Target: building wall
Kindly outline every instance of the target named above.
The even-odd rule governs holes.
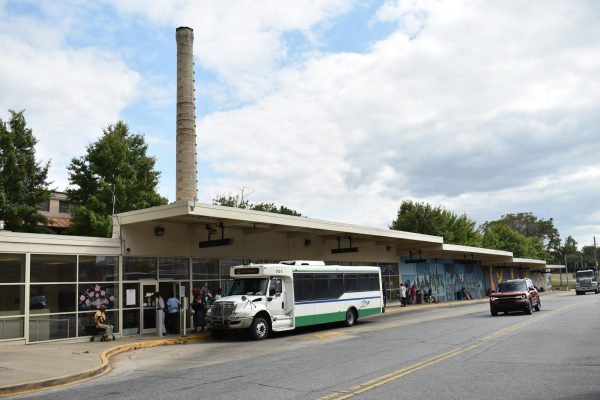
[[[333,237],[324,238],[308,234],[300,236],[277,231],[247,230],[225,228],[224,237],[234,239],[234,245],[208,248],[199,248],[198,242],[208,240],[207,230],[202,226],[162,223],[155,222],[121,226],[124,253],[129,255],[178,256],[209,258],[274,259],[282,260],[289,259],[302,259],[330,261],[351,262],[355,263],[363,261],[399,263],[399,256],[393,246],[378,245],[372,242],[364,243],[357,243],[353,242],[352,246],[360,248],[358,253],[332,254],[331,250],[338,247],[337,239]],[[211,239],[221,239],[221,231],[217,228]],[[156,236],[155,231],[157,227],[164,228],[163,236]],[[348,240],[342,240],[341,247],[348,247]]]

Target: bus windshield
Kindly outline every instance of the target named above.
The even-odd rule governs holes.
[[[262,278],[252,278],[250,279],[235,279],[233,284],[228,294],[229,296],[236,295],[265,295],[267,289],[268,283],[268,279]]]

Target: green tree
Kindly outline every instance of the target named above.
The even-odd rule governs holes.
[[[166,204],[167,200],[157,193],[158,180],[160,173],[154,169],[155,159],[147,155],[147,147],[143,135],[131,133],[127,125],[123,121],[119,121],[103,130],[103,134],[97,142],[88,145],[86,154],[79,158],[73,158],[69,167],[69,181],[72,186],[67,192],[69,199],[82,205],[79,209],[72,208],[72,222],[68,233],[80,235],[107,237],[111,236],[113,207],[115,213],[124,212]]]
[[[558,262],[562,265],[565,261],[565,257],[568,264],[570,272],[574,272],[574,268],[579,268],[582,260],[582,253],[578,250],[577,241],[573,237],[569,235],[565,240],[561,248],[561,257],[562,259]]]
[[[541,241],[543,250],[547,253],[544,258],[548,259],[549,255],[555,257],[560,254],[561,241],[559,233],[555,226],[552,218],[546,220],[539,218],[530,212],[521,212],[519,213],[503,215],[499,220],[491,222],[498,222],[502,223],[510,228],[526,237],[533,237],[537,238]],[[483,229],[485,231],[485,223]]]
[[[487,223],[484,231],[482,245],[486,248],[508,251],[512,252],[515,257],[527,257],[527,238],[523,235],[502,223],[496,222]]]
[[[425,234],[443,237],[445,242],[455,244],[473,246],[477,246],[481,245],[481,236],[476,227],[476,222],[468,217],[466,214],[458,215],[453,212],[440,207],[434,207],[427,203],[415,202],[407,200],[402,202],[397,213],[397,217],[388,228],[392,229]]]
[[[583,258],[586,263],[590,266],[595,266],[597,260],[599,255],[596,247],[592,245],[587,245],[589,246],[583,246],[581,250],[582,255],[583,253]]]
[[[244,198],[243,191],[241,195],[218,195],[213,198],[213,204],[223,206],[240,208],[259,211],[282,214],[296,216],[302,216],[302,214],[294,210],[282,205],[278,207],[273,203],[260,203],[254,204],[250,203],[248,199]]]
[[[260,211],[289,215],[296,216],[302,216],[302,214],[294,210],[281,205],[278,207],[273,203],[257,203],[259,204],[252,205],[250,209]]]
[[[50,194],[48,187],[50,183],[47,180],[48,170],[50,163],[43,164],[37,161],[35,155],[35,145],[39,142],[33,135],[32,130],[27,127],[23,111],[17,112],[9,109],[10,119],[6,122],[0,119],[0,220],[5,220],[5,228],[10,231],[48,233],[47,220],[39,211],[39,207],[42,202],[48,201]]]

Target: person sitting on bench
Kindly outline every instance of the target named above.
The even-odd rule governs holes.
[[[109,324],[106,318],[105,310],[106,310],[104,305],[101,305],[96,312],[94,316],[95,326],[100,329],[104,329],[104,334],[101,339],[101,341],[106,341],[111,336],[113,340],[117,340],[116,339],[113,333],[113,325]]]

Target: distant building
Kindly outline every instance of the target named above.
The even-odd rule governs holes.
[[[71,216],[69,211],[71,207],[79,208],[79,203],[74,203],[69,201],[66,194],[62,192],[51,192],[50,199],[42,203],[39,208],[41,214],[48,218],[48,227],[54,232],[59,234],[64,232],[70,225]]]

